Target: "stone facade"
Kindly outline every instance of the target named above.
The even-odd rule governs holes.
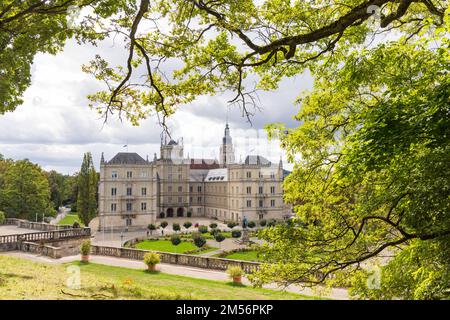
[[[235,163],[233,146],[229,128],[227,123],[220,150],[220,161],[209,159],[191,159],[184,157],[182,141],[162,139],[159,159],[155,153],[153,160],[145,159],[135,153],[119,153],[107,162],[102,155],[100,167],[99,198],[99,230],[128,230],[145,228],[149,223],[157,223],[157,220],[173,217],[209,217],[225,221],[231,220],[240,223],[245,215],[248,220],[273,219],[281,219],[290,214],[289,209],[283,202],[282,191],[282,183],[285,173],[281,162],[274,164],[260,156],[248,156],[242,163]]]

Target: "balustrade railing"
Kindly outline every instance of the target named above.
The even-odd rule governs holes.
[[[206,257],[195,255],[181,254],[153,251],[160,255],[161,261],[163,263],[188,266],[200,268],[219,270],[225,271],[230,266],[240,266],[245,273],[253,273],[259,269],[260,263],[212,257]],[[128,248],[124,248],[101,246],[93,245],[91,248],[91,254],[96,255],[116,257],[142,261],[146,252],[151,252],[148,250],[144,250]]]

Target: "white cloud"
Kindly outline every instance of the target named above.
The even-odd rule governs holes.
[[[73,41],[68,42],[64,51],[56,56],[45,54],[37,55],[33,67],[32,85],[24,94],[24,103],[13,112],[0,116],[0,151],[4,156],[16,159],[26,158],[38,163],[47,170],[54,169],[64,173],[73,173],[79,169],[84,151],[91,151],[98,168],[101,152],[105,152],[105,158],[110,160],[118,151],[124,151],[123,145],[128,144],[129,152],[138,152],[141,156],[153,158],[153,153],[159,153],[160,134],[161,130],[155,118],[150,118],[142,122],[140,126],[134,127],[125,121],[110,120],[106,125],[96,112],[88,107],[87,95],[100,89],[101,85],[90,76],[81,71],[81,65],[88,62],[98,53],[116,65],[124,62],[125,53],[121,47],[121,42],[116,40],[116,44],[105,43],[98,47],[85,45],[79,46]],[[266,134],[261,130],[266,122],[284,122],[291,126],[296,125],[292,118],[299,109],[294,104],[295,97],[304,89],[311,87],[311,77],[307,75],[296,79],[289,79],[283,82],[278,91],[260,94],[263,110],[252,118],[253,128],[249,125],[236,108],[229,108],[229,120],[236,149],[236,157],[259,153],[273,161],[278,161],[281,151],[276,142],[268,143]],[[215,97],[201,97],[195,102],[181,108],[169,122],[175,138],[184,137],[185,153],[193,157],[218,157],[219,148],[227,115],[227,103],[225,95]]]

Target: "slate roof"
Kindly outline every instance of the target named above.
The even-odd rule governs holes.
[[[108,160],[108,164],[149,164],[149,163],[136,153],[118,152],[109,162]]]
[[[222,169],[217,169],[209,170],[207,176],[205,177],[205,181],[208,182],[219,182],[228,181],[228,170],[225,168],[220,168]]]
[[[176,141],[172,140],[170,140],[168,144],[170,146],[174,145],[178,145],[178,143]]]
[[[267,159],[259,155],[248,155],[245,159],[244,163],[247,165],[259,165],[270,166],[271,164],[271,162]]]

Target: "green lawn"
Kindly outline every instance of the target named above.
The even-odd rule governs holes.
[[[252,261],[261,261],[263,260],[262,257],[258,256],[258,251],[245,251],[241,252],[238,252],[232,253],[224,257],[224,258],[237,260]]]
[[[197,247],[191,242],[182,241],[179,245],[175,246],[172,244],[170,240],[146,240],[136,244],[135,247],[138,249],[151,250],[164,252],[179,253],[185,253],[185,252],[197,249]]]
[[[81,221],[77,214],[67,214],[65,217],[58,222],[58,225],[73,225],[73,224],[75,221],[79,223],[81,225],[79,226],[84,226],[84,225]]]
[[[25,259],[0,255],[0,299],[137,299],[214,299],[221,300],[244,299],[314,299],[312,297],[275,290],[247,287],[236,287],[227,282],[198,279],[175,275],[171,275],[157,272],[153,274],[143,270],[130,269],[96,264],[83,264],[79,262],[65,265],[34,262]],[[68,288],[66,284],[70,278],[77,274],[76,266],[80,268],[81,289]]]

